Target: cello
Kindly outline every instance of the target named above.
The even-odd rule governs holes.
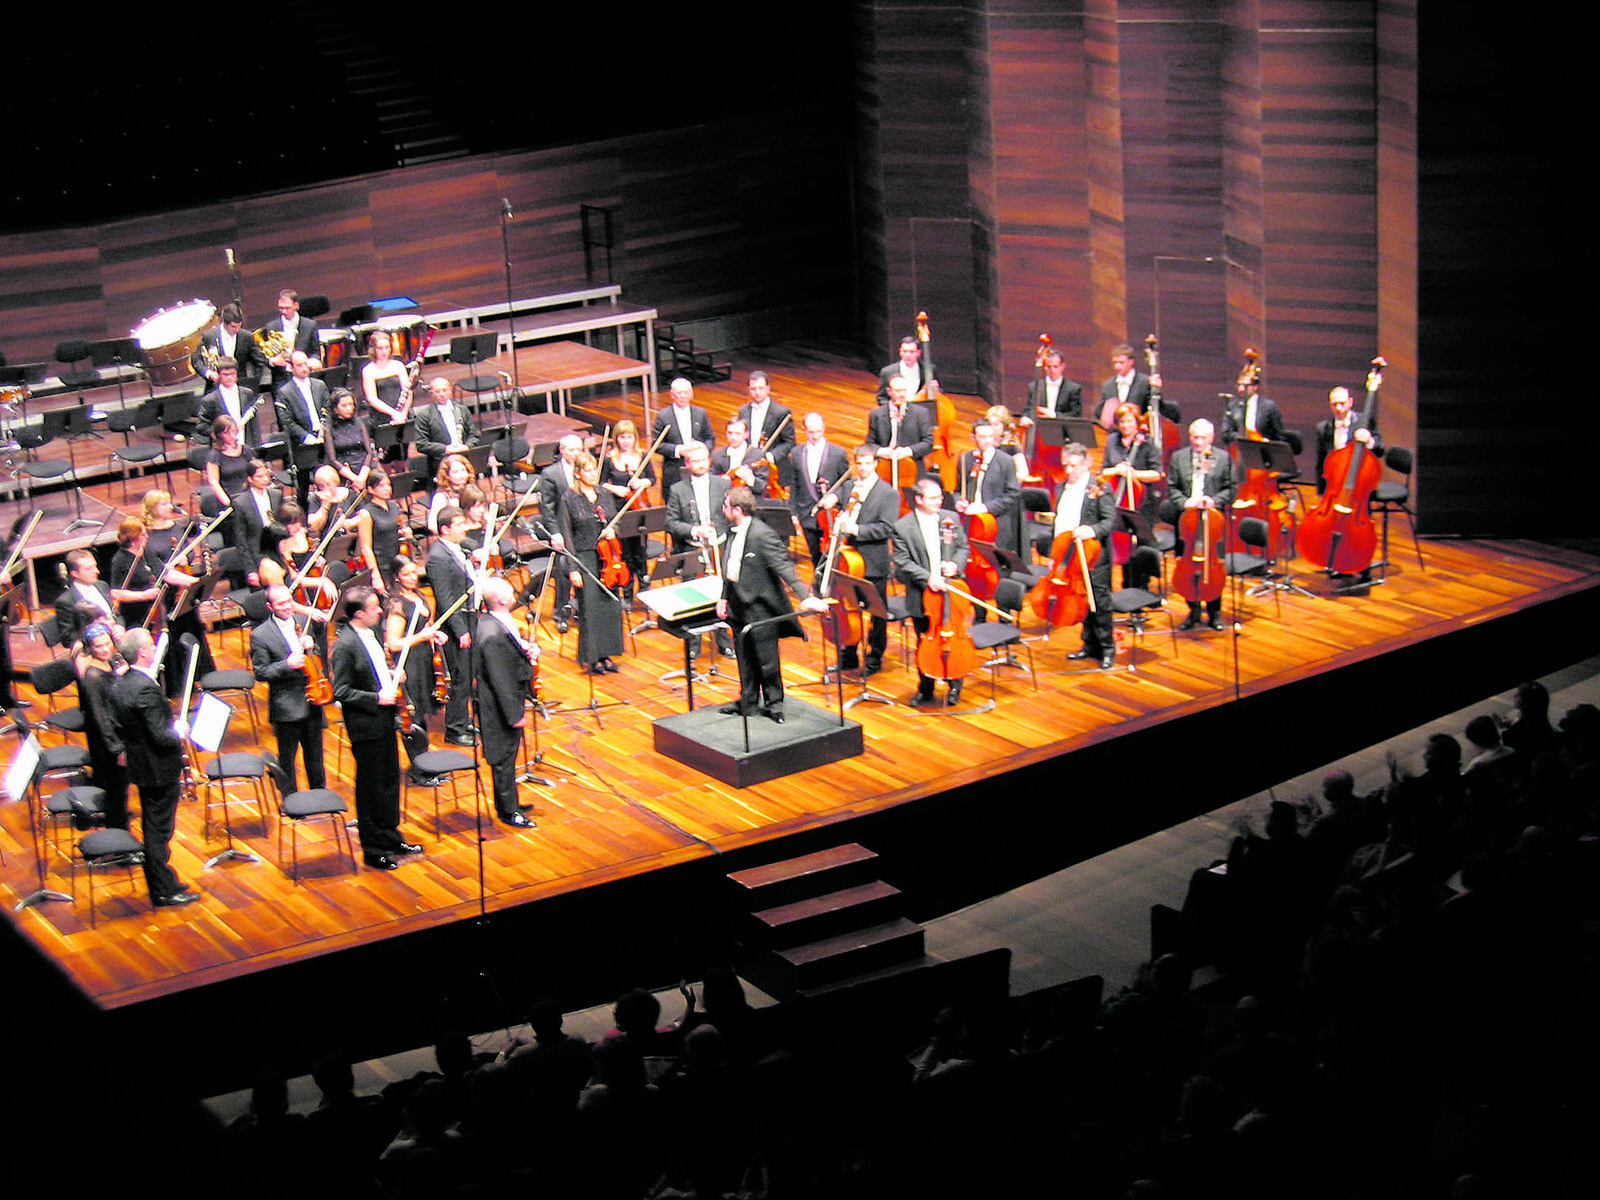
[[[939,475],[946,491],[952,490],[953,477],[957,467],[957,457],[953,450],[952,432],[957,416],[953,402],[937,386],[932,378],[931,331],[927,311],[918,311],[916,318],[916,336],[921,345],[921,362],[929,377],[928,385],[920,395],[924,399],[932,402],[935,411],[933,440],[934,446],[925,461],[926,468]],[[916,483],[914,467],[911,478],[903,482],[891,479],[898,486],[912,486]]]
[[[1377,547],[1375,527],[1368,512],[1368,500],[1381,479],[1382,463],[1367,444],[1353,436],[1347,445],[1329,454],[1324,467],[1325,491],[1315,510],[1305,516],[1298,537],[1299,552],[1314,566],[1331,574],[1356,575],[1369,569]],[[1380,356],[1373,358],[1366,382],[1366,397],[1358,429],[1371,429],[1386,360]]]
[[[1028,592],[1028,602],[1036,615],[1052,627],[1058,627],[1082,624],[1090,613],[1098,611],[1089,575],[1102,553],[1099,542],[1092,538],[1079,540],[1073,529],[1057,535],[1052,542],[1050,571]]]
[[[1225,557],[1226,548],[1225,517],[1220,509],[1209,506],[1184,507],[1178,523],[1178,533],[1186,550],[1175,564],[1171,584],[1172,590],[1193,606],[1220,600],[1227,576]],[[1210,471],[1213,452],[1208,449],[1196,457],[1193,473],[1202,480]]]
[[[1278,472],[1256,468],[1239,471],[1238,451],[1234,449],[1236,477],[1243,475],[1234,504],[1235,514],[1228,533],[1228,552],[1253,553],[1253,549],[1244,543],[1238,533],[1239,519],[1246,517],[1258,517],[1265,521],[1268,532],[1266,558],[1277,561],[1284,536],[1292,527],[1293,515],[1285,498],[1277,486]],[[1247,384],[1259,387],[1262,372],[1259,363],[1259,352],[1247,346],[1238,380],[1241,389]],[[1248,396],[1231,401],[1236,406],[1237,420],[1228,422],[1238,429],[1246,441],[1263,442],[1269,440],[1246,422],[1249,400]]]
[[[972,618],[972,601],[962,590],[948,585],[938,589],[927,587],[923,593],[924,613],[929,627],[919,638],[916,653],[918,672],[925,677],[952,683],[963,680],[976,664],[976,648],[969,631]],[[947,516],[941,519],[941,540],[947,557],[954,542],[955,532],[954,519]]]
[[[823,514],[829,515],[827,534],[829,542],[817,594],[824,599],[833,599],[831,583],[836,564],[845,574],[858,578],[864,577],[864,562],[859,552],[852,547],[843,545],[843,534],[837,508],[829,508],[819,513],[819,525]],[[824,638],[839,648],[858,646],[862,639],[864,626],[859,606],[853,595],[847,594],[838,604],[831,606],[821,623]],[[859,502],[859,497],[853,494],[845,505],[845,512],[852,511]]]
[[[1152,332],[1145,338],[1147,373],[1151,377],[1149,404],[1145,415],[1144,426],[1160,459],[1163,472],[1166,470],[1171,453],[1180,445],[1180,432],[1176,423],[1161,414],[1162,391],[1155,381],[1160,378],[1158,339]]]

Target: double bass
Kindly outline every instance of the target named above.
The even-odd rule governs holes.
[[[954,474],[957,468],[957,456],[953,450],[952,435],[957,416],[953,401],[934,385],[932,380],[931,331],[928,315],[925,311],[918,311],[916,318],[916,335],[921,347],[921,362],[930,379],[929,386],[921,397],[932,402],[935,410],[933,448],[925,460],[928,469],[938,474],[946,491],[953,490]],[[913,478],[897,486],[912,486],[916,482],[913,468]]]
[[[864,562],[858,550],[843,544],[843,536],[837,508],[830,508],[819,513],[819,525],[823,514],[830,515],[827,530],[829,542],[816,594],[825,599],[834,599],[832,592],[832,578],[836,568],[856,578],[864,578]],[[824,638],[840,649],[860,645],[864,627],[859,605],[853,595],[848,594],[831,607],[821,622]],[[852,511],[859,503],[859,497],[853,494],[844,507],[845,512]]]
[[[1268,533],[1265,557],[1276,562],[1284,538],[1293,528],[1293,515],[1286,498],[1277,486],[1278,472],[1253,467],[1240,472],[1236,449],[1236,477],[1241,477],[1234,505],[1234,519],[1229,528],[1228,552],[1253,553],[1253,548],[1246,545],[1238,535],[1239,520],[1249,517],[1259,518],[1266,522]],[[1261,375],[1258,351],[1247,346],[1238,380],[1240,384],[1250,383],[1259,386]],[[1232,401],[1239,406],[1237,425],[1245,441],[1264,442],[1269,439],[1246,423],[1248,397]]]
[[[1024,449],[1030,473],[1025,486],[1040,486],[1051,492],[1058,490],[1064,476],[1059,448],[1043,446],[1038,435],[1037,421],[1044,413],[1046,394],[1045,368],[1047,358],[1053,350],[1053,337],[1047,332],[1039,335],[1034,367],[1034,412],[1026,414],[1029,421]]]
[[[1158,338],[1152,333],[1145,338],[1147,372],[1151,378],[1149,403],[1143,425],[1160,459],[1164,472],[1171,454],[1180,444],[1180,432],[1176,423],[1161,414],[1162,392],[1155,382],[1160,376]]]
[[[1298,550],[1311,564],[1332,574],[1357,575],[1371,567],[1376,549],[1376,530],[1368,511],[1368,500],[1381,479],[1382,465],[1367,443],[1352,437],[1348,445],[1329,454],[1323,467],[1326,489],[1316,508],[1303,518],[1298,536]],[[1371,429],[1386,360],[1380,356],[1373,358],[1366,380],[1366,395],[1359,428]]]

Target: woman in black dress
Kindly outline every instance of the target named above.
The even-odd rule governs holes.
[[[1140,409],[1136,405],[1122,404],[1115,410],[1113,430],[1107,439],[1100,479],[1120,500],[1126,480],[1138,481],[1142,488],[1142,496],[1136,509],[1154,517],[1157,497],[1152,486],[1163,478],[1158,452],[1140,427]]]
[[[368,343],[369,362],[362,368],[361,381],[364,396],[374,424],[401,423],[409,418],[412,393],[411,377],[405,365],[392,357],[392,340],[388,333],[379,331],[372,334]]]
[[[599,535],[617,511],[616,499],[599,486],[600,464],[586,452],[575,461],[576,482],[562,497],[560,523],[568,554],[578,560],[569,574],[579,618],[578,662],[592,674],[618,671],[611,657],[623,653],[622,614],[620,599],[603,587],[599,580],[600,562],[597,550]]]
[[[332,410],[324,442],[325,461],[337,469],[342,480],[357,490],[366,485],[370,469],[376,458],[366,420],[358,414],[355,396],[343,388],[332,391]]]
[[[147,625],[157,637],[176,593],[163,597],[164,585],[180,590],[197,582],[197,578],[175,567],[166,567],[150,548],[148,532],[141,518],[125,518],[118,529],[118,547],[111,564],[112,600],[120,605],[121,620],[127,629]],[[176,626],[168,625],[169,643],[165,659],[165,686],[169,699],[181,695],[184,687],[187,661],[180,639],[183,632],[195,633],[198,647],[197,677],[215,669],[215,664],[197,617],[192,610]],[[152,615],[151,610],[158,600],[164,600],[163,611]]]
[[[206,486],[201,495],[201,513],[208,517],[214,517],[230,504],[232,497],[241,493],[247,486],[252,456],[243,442],[239,423],[228,414],[219,416],[213,426],[213,445],[205,465]]]
[[[433,617],[433,611],[425,594],[420,590],[421,570],[409,557],[399,556],[391,561],[390,569],[394,580],[394,587],[386,612],[384,643],[386,651],[397,658],[412,643],[405,664],[405,689],[413,711],[419,720],[425,721],[436,711],[435,692],[437,680],[433,659],[434,645],[443,643],[446,635],[441,632],[428,633]]]
[[[600,484],[620,505],[635,493],[646,491],[655,484],[657,478],[653,460],[646,458],[638,444],[637,428],[632,421],[624,419],[613,428],[613,447],[601,463]],[[644,535],[619,539],[623,556],[632,576],[626,590],[626,595],[631,598],[637,594],[648,574],[648,562]],[[649,505],[648,495],[633,500],[630,511],[639,511]]]
[[[402,540],[410,544],[410,530],[402,524],[402,506],[394,500],[392,482],[386,468],[376,463],[368,477],[367,502],[356,516],[357,546],[364,568],[371,574],[372,586],[387,595],[392,593],[394,581],[394,565],[401,552]]]

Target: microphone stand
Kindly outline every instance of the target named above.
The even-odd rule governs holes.
[[[518,364],[513,306],[511,262],[508,227],[514,216],[511,203],[508,198],[503,198],[501,209],[501,233],[506,292],[508,325],[509,329],[514,378],[512,382],[513,394],[513,402],[520,397],[520,368]]]
[[[599,578],[578,557],[570,551],[562,551],[574,568],[580,572],[586,581],[586,586],[591,584],[620,606],[620,598],[602,583]],[[602,703],[595,699],[594,672],[590,670],[585,672],[588,680],[589,700],[583,707],[589,711],[596,714],[597,726],[604,728],[598,714],[604,709],[631,705],[630,701],[622,699]],[[579,614],[581,639],[581,624],[585,619],[581,610]]]

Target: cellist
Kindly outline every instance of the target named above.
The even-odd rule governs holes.
[[[1090,468],[1088,451],[1081,443],[1070,443],[1062,448],[1063,481],[1055,499],[1053,538],[1069,532],[1079,544],[1091,538],[1107,548],[1110,536],[1120,520],[1114,499],[1099,487]],[[1082,647],[1066,656],[1071,660],[1096,659],[1102,671],[1114,666],[1115,648],[1111,594],[1111,555],[1106,548],[1089,570],[1089,582],[1094,604],[1082,623]]]
[[[1216,452],[1213,446],[1214,425],[1202,417],[1189,425],[1189,445],[1173,453],[1168,469],[1166,497],[1161,506],[1162,519],[1176,525],[1182,510],[1200,508],[1225,509],[1232,504],[1237,492],[1230,455]],[[1221,596],[1204,603],[1206,623],[1214,630],[1221,631],[1223,627],[1220,617]],[[1179,629],[1186,631],[1196,629],[1201,622],[1200,605],[1189,600],[1189,614]]]
[[[880,598],[887,603],[887,587],[891,565],[891,541],[899,512],[900,498],[896,489],[880,480],[876,472],[877,452],[873,446],[865,444],[854,448],[851,477],[841,481],[821,502],[823,508],[840,508],[840,530],[862,557],[864,577],[877,591]],[[864,678],[881,670],[882,657],[887,644],[887,618],[873,617],[869,625],[867,657],[861,671]],[[840,669],[853,672],[859,666],[856,648],[847,646],[840,649]],[[892,387],[904,387],[896,381],[891,381]]]
[[[969,553],[968,539],[958,523],[949,520],[949,514],[943,511],[943,491],[938,481],[928,478],[917,483],[912,512],[900,518],[894,528],[893,554],[896,574],[907,589],[907,607],[919,637],[928,631],[931,622],[925,612],[924,596],[925,590],[944,591],[947,581],[964,573]],[[920,671],[918,691],[910,703],[915,706],[926,706],[934,702],[934,680]],[[949,679],[946,705],[953,707],[958,703],[963,683],[962,679]],[[946,522],[954,534],[947,542],[943,536]]]

